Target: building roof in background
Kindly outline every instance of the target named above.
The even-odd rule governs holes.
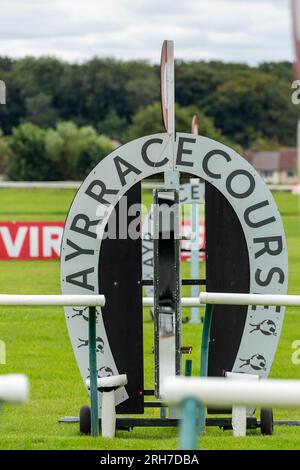
[[[297,148],[284,148],[274,151],[247,151],[244,156],[248,162],[252,164],[257,171],[286,171],[295,170],[297,165]]]

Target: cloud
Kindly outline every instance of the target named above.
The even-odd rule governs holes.
[[[85,0],[1,0],[0,9],[0,54],[18,57],[26,55],[54,55],[70,61],[83,61],[95,56],[128,59],[142,58],[155,62],[159,61],[161,44],[164,39],[174,39],[177,58],[188,60],[218,59],[228,61],[241,61],[253,64],[263,61],[278,60],[293,60],[293,54],[289,0],[184,0]]]

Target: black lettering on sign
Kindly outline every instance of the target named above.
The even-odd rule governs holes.
[[[153,167],[161,167],[165,165],[169,160],[167,157],[163,158],[161,161],[156,161],[154,162],[150,160],[148,156],[147,151],[150,145],[155,144],[161,144],[163,143],[163,139],[159,138],[152,138],[143,144],[141,151],[141,155],[144,161],[148,166]]]
[[[92,255],[94,254],[94,250],[90,249],[87,249],[79,247],[76,243],[73,242],[69,239],[67,239],[66,244],[75,250],[71,253],[67,255],[66,254],[65,261],[67,261],[81,255]]]
[[[268,224],[276,221],[275,217],[273,216],[269,218],[267,218],[261,221],[256,222],[252,222],[250,219],[250,214],[258,209],[265,207],[269,205],[269,202],[270,201],[266,200],[259,203],[255,204],[251,206],[246,209],[244,215],[244,219],[247,225],[252,228],[258,228]]]
[[[200,186],[198,185],[192,185],[191,188],[191,196],[192,200],[199,199],[200,197]]]
[[[90,220],[89,217],[84,214],[77,214],[73,219],[71,224],[70,229],[71,230],[89,237],[93,238],[97,238],[97,234],[89,229],[94,226],[95,226],[100,222],[96,220],[94,221]]]
[[[195,164],[192,162],[185,161],[182,159],[183,155],[189,155],[193,154],[191,149],[184,148],[184,144],[186,143],[190,143],[195,144],[196,142],[196,138],[179,137],[177,154],[176,163],[177,165],[181,165],[189,167],[191,167]]]
[[[103,181],[99,180],[95,180],[90,183],[90,184],[85,193],[89,196],[94,199],[101,204],[107,205],[111,204],[104,198],[107,195],[116,195],[118,192],[118,190],[111,189],[107,189],[105,184]]]
[[[216,179],[221,179],[221,174],[212,172],[208,167],[209,161],[212,157],[216,155],[220,155],[224,157],[227,162],[231,161],[231,156],[230,158],[229,154],[222,150],[217,150],[217,149],[211,151],[207,153],[203,160],[202,165],[203,171],[210,177]]]
[[[94,272],[94,268],[90,268],[75,273],[70,275],[66,276],[66,282],[77,286],[91,291],[94,291],[94,286],[90,284],[88,284],[88,275]]]
[[[126,181],[125,176],[133,172],[137,175],[141,174],[141,172],[139,169],[127,162],[123,159],[118,156],[114,158],[114,163],[117,170],[120,181],[123,187],[124,186],[126,185]],[[123,171],[121,165],[127,169]]]
[[[231,174],[230,173],[226,181],[226,188],[229,194],[233,197],[238,199],[242,199],[247,197],[252,194],[255,188],[255,180],[252,174],[245,170],[241,169],[233,171]],[[249,183],[249,187],[245,191],[239,192],[234,191],[232,187],[232,183],[235,178],[241,175],[246,176],[248,179]]]
[[[143,256],[150,252],[153,252],[153,246],[152,243],[149,249],[149,246],[147,246],[143,244],[142,247],[142,256]]]
[[[273,237],[268,237],[254,238],[253,241],[255,243],[263,243],[264,247],[262,249],[255,253],[255,258],[259,257],[265,253],[272,255],[270,256],[275,256],[280,254],[282,252],[283,248],[282,237],[280,236],[271,236]],[[276,246],[272,248],[271,244],[276,244]]]
[[[274,274],[278,274],[279,275],[279,279],[278,280],[279,284],[283,284],[285,279],[285,277],[284,273],[282,269],[278,267],[273,267],[269,271],[265,280],[262,280],[260,276],[262,272],[262,270],[261,269],[257,269],[255,273],[255,279],[256,283],[260,286],[266,286],[270,284],[272,280]]]
[[[147,266],[153,267],[155,265],[153,264],[154,262],[153,256],[152,258],[150,258],[144,261],[143,264]]]

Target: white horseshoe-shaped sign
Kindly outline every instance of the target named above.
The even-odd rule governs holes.
[[[237,215],[243,230],[249,255],[250,271],[250,293],[262,293],[283,294],[287,293],[288,272],[287,248],[285,235],[279,212],[271,194],[258,174],[246,160],[229,147],[208,138],[191,134],[177,133],[175,143],[170,134],[165,133],[143,137],[133,141],[117,149],[101,161],[91,172],[82,184],[75,197],[67,217],[62,243],[61,260],[61,285],[63,294],[101,294],[101,279],[98,279],[98,266],[100,249],[104,231],[111,212],[122,196],[139,181],[152,175],[171,170],[187,173],[203,179],[212,184],[228,201]],[[241,372],[241,358],[246,359],[242,371],[246,373],[257,373],[263,377],[268,376],[279,341],[285,309],[272,307],[258,307],[254,310],[249,305],[245,325],[233,371]],[[88,334],[88,325],[84,310],[65,308],[66,320],[75,355],[83,380],[89,376],[88,363],[88,348],[83,346]],[[106,375],[127,372],[117,370],[99,309],[97,328],[97,337],[99,338],[98,363],[103,364],[100,373]],[[276,334],[253,335],[253,325],[257,325],[271,317],[276,329]],[[116,392],[117,405],[126,400],[128,395],[124,387]],[[260,356],[264,358],[264,367],[253,370],[251,361]]]

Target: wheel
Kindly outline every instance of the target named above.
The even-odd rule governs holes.
[[[82,406],[80,410],[79,425],[79,427],[80,433],[85,434],[90,434],[91,432],[91,410],[89,406]]]
[[[261,433],[264,435],[272,435],[273,433],[273,412],[272,408],[262,408],[260,414],[260,421]]]

